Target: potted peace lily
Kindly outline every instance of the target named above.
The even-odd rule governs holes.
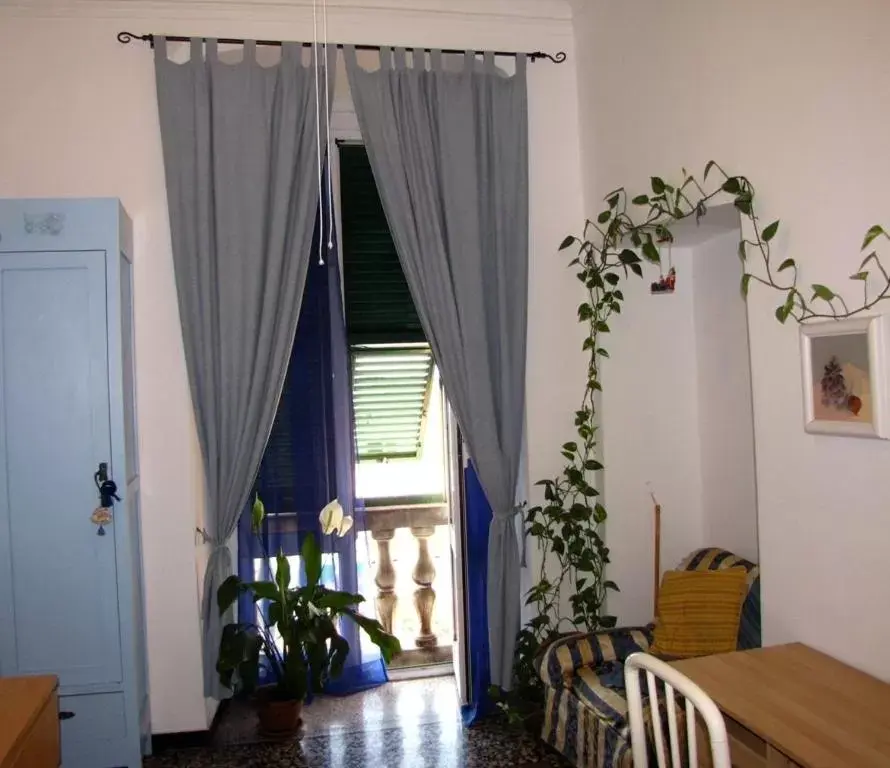
[[[227,611],[242,592],[250,594],[254,602],[265,601],[265,606],[256,612],[257,621],[241,621],[228,624],[223,629],[217,665],[220,682],[236,694],[256,694],[258,719],[263,732],[283,735],[295,732],[300,728],[303,703],[309,691],[320,692],[327,681],[340,675],[349,651],[349,644],[339,631],[338,621],[352,620],[379,648],[386,663],[401,649],[398,640],[386,632],[379,622],[358,612],[357,606],[365,600],[361,595],[328,589],[320,583],[322,568],[322,554],[313,534],[308,534],[300,551],[307,581],[304,587],[290,588],[291,572],[289,561],[281,551],[277,554],[274,580],[246,582],[235,576],[229,577],[219,588],[217,598],[220,613]],[[321,511],[320,519],[324,535],[344,536],[353,524],[352,518],[344,514],[340,504],[334,500]],[[258,536],[265,516],[264,505],[257,495],[252,508],[252,532]],[[257,687],[261,665],[268,665],[277,683]]]

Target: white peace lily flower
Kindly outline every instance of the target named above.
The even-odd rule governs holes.
[[[338,531],[338,536],[341,537],[345,536],[352,527],[354,523],[353,517],[348,515],[344,515]]]
[[[339,530],[343,522],[344,515],[342,507],[337,499],[335,499],[327,504],[321,511],[319,515],[319,519],[322,529],[323,535],[330,535]]]

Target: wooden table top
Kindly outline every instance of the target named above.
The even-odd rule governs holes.
[[[890,764],[890,685],[803,644],[791,644],[678,661],[671,664],[704,689],[722,711],[802,766],[817,768],[887,768]]]
[[[0,678],[0,766],[6,756],[12,754],[21,738],[29,732],[41,711],[59,684],[55,676],[33,676],[31,677],[18,677]]]

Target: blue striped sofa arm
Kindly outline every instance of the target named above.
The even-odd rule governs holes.
[[[536,671],[541,679],[546,685],[557,688],[569,686],[578,669],[587,666],[595,668],[607,662],[623,662],[630,654],[641,651],[648,651],[652,641],[653,624],[648,626],[619,628],[591,633],[575,633],[559,638],[545,648],[535,661]]]

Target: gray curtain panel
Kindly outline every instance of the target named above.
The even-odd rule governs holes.
[[[275,415],[300,310],[318,204],[316,85],[315,66],[303,64],[301,44],[284,44],[279,63],[265,68],[256,61],[256,43],[246,42],[240,62],[221,62],[215,41],[192,40],[190,60],[182,66],[168,60],[166,40],[155,37],[155,64],[175,273],[188,374],[206,474],[207,498],[206,530],[212,548],[205,576],[202,612],[205,695],[220,698],[226,693],[219,685],[215,668],[221,630],[230,617],[218,615],[216,589],[233,572],[228,543],[248,498]]]
[[[366,71],[358,65],[354,48],[347,47],[345,54],[348,76],[361,131],[404,272],[448,394],[494,514],[489,536],[488,611],[492,682],[506,688],[511,686],[513,654],[520,621],[520,550],[515,528],[515,498],[521,453],[525,390],[528,256],[528,169],[526,57],[517,56],[515,76],[507,77],[497,70],[490,52],[479,62],[471,51],[463,56],[456,71],[445,70],[440,52],[431,52],[429,69],[423,51],[414,51],[409,66],[405,50],[382,49],[380,70]]]

